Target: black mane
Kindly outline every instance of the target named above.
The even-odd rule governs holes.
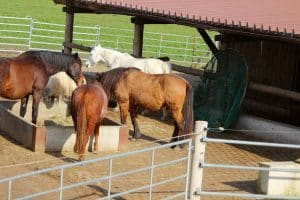
[[[107,93],[108,99],[114,99],[114,91],[116,82],[118,81],[125,71],[126,71],[131,68],[116,68],[105,72],[99,73],[97,75],[97,79],[102,85],[106,93]]]
[[[32,57],[41,61],[46,65],[44,66],[54,66],[59,71],[63,71],[70,65],[76,62],[80,62],[80,66],[81,64],[81,63],[80,59],[77,60],[76,58],[80,58],[76,55],[78,54],[67,54],[58,52],[48,51],[27,51],[22,54],[31,57]]]

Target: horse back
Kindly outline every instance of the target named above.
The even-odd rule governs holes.
[[[82,85],[76,88],[72,94],[71,101],[71,111],[73,119],[75,119],[77,115],[83,115],[88,119],[86,120],[91,120],[95,122],[95,123],[99,121],[103,118],[105,113],[107,112],[107,108],[108,102],[106,94],[101,86],[95,85],[100,83],[98,83],[94,84],[88,84]]]
[[[116,98],[120,101],[130,100],[146,108],[151,108],[158,109],[164,104],[174,105],[175,106],[182,105],[184,102],[186,94],[186,88],[188,83],[182,78],[176,75],[172,74],[149,74],[145,73],[133,68],[128,68],[130,69],[126,70],[116,84],[115,90],[115,94]]]

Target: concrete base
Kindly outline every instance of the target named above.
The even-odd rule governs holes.
[[[30,149],[34,151],[37,151],[41,152],[45,151],[46,132],[46,128],[41,126],[37,126],[34,124],[25,120],[24,118],[20,117],[9,110],[5,107],[1,105],[0,106],[0,130],[6,133],[6,134],[20,143],[25,147]]]
[[[258,180],[257,184],[258,188],[258,192],[260,192],[269,195],[292,196],[300,196],[300,173],[290,172],[268,171],[260,171]],[[258,165],[261,167],[274,168],[291,169],[295,169],[300,170],[300,165],[299,163],[291,162],[263,162]]]
[[[254,136],[261,139],[272,142],[281,143],[300,144],[300,127],[298,127],[286,124],[273,121],[258,117],[253,116],[251,115],[241,114],[238,121],[235,126],[234,129],[246,130],[254,130],[271,131],[271,133],[264,133],[259,131],[243,132],[245,134],[249,135]]]
[[[127,148],[128,134],[128,129],[126,126],[114,125],[104,125],[99,127],[99,139],[98,141],[99,151],[112,151],[123,150]],[[53,125],[49,125],[51,126],[46,126],[47,130],[47,136],[45,150],[48,151],[72,151],[75,143],[76,138],[76,134],[73,127],[68,127]],[[94,137],[91,137],[88,147],[91,151],[94,141]]]
[[[19,117],[18,112],[19,114],[20,102],[18,101],[10,101],[2,100],[0,103],[2,106],[2,112],[0,116],[3,123],[0,123],[0,129],[2,130],[10,136],[34,151],[73,151],[76,135],[71,116],[68,115],[69,111],[68,104],[63,102],[55,104],[50,107],[42,102],[40,103],[39,108],[38,122],[39,126],[31,123],[31,101],[29,101],[25,118]],[[114,151],[127,149],[129,131],[127,126],[121,125],[105,118],[100,128],[99,141],[98,140],[99,151]],[[35,131],[44,130],[44,136],[39,138],[36,135]],[[90,149],[91,149],[93,142],[93,138],[91,138],[89,145]],[[14,127],[22,127],[17,129]],[[40,140],[32,140],[36,138]]]

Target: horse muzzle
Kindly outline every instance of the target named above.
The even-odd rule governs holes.
[[[76,85],[78,86],[82,85],[86,83],[86,80],[83,74],[79,75],[79,76],[76,81]]]

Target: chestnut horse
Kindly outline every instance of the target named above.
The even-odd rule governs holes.
[[[139,138],[141,135],[136,119],[137,115],[141,108],[151,110],[158,110],[166,106],[170,110],[175,121],[174,126],[174,130],[171,142],[185,138],[185,135],[192,133],[193,129],[193,90],[191,85],[184,79],[174,74],[147,74],[135,68],[117,68],[106,72],[98,73],[97,80],[100,81],[109,98],[116,100],[120,107],[120,118],[122,124],[127,124],[128,111],[129,111],[134,130],[133,138]]]
[[[98,151],[98,142],[99,130],[100,124],[104,116],[107,111],[108,101],[107,96],[100,83],[96,81],[92,82],[94,83],[82,85],[76,88],[72,94],[71,101],[71,113],[76,133],[76,141],[74,147],[74,152],[79,154],[79,161],[84,160],[84,154],[86,147],[86,145],[89,140],[90,136],[93,131],[95,138],[94,143],[94,147],[93,151],[96,152]]]
[[[36,124],[38,112],[38,107],[46,85],[50,76],[60,71],[64,71],[79,85],[83,79],[83,75],[81,71],[81,60],[78,56],[78,54],[69,55],[58,52],[42,51],[27,51],[16,57],[12,58],[6,58],[4,57],[0,58],[0,96],[10,99],[21,99],[20,114],[23,118],[25,116],[26,112],[29,95],[33,95],[32,112],[32,122]]]

